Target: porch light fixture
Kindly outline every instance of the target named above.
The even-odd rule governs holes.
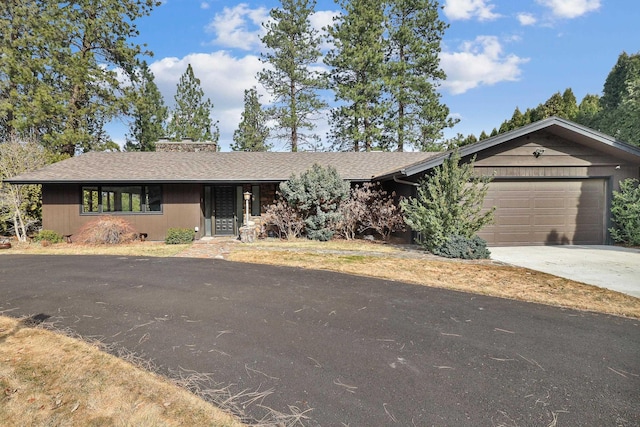
[[[537,148],[533,153],[533,155],[535,158],[539,158],[545,151],[545,150],[541,148]]]
[[[249,217],[250,213],[249,208],[249,202],[251,199],[252,193],[250,192],[245,192],[243,194],[245,202],[245,213],[246,211],[244,225],[247,226],[249,222]]]

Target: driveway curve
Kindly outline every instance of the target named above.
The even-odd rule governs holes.
[[[233,390],[270,390],[261,405],[286,413],[292,405],[303,411],[309,409],[304,425],[355,426],[401,425],[406,426],[516,425],[523,426],[571,425],[640,425],[640,321],[328,272],[235,263],[220,260],[91,256],[39,256],[5,255],[0,256],[0,313],[14,316],[43,315],[58,326],[123,347],[154,361],[166,373],[181,369],[212,374],[214,382],[227,385]],[[255,403],[247,408],[248,415],[256,420],[265,415],[263,407]]]

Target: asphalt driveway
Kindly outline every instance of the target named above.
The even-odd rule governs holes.
[[[84,336],[98,337],[151,359],[166,373],[184,370],[211,373],[214,381],[236,390],[273,391],[260,404],[287,413],[291,406],[310,411],[305,425],[350,426],[457,426],[640,425],[640,321],[360,277],[207,259],[1,255],[0,260],[0,313],[13,316],[42,315],[60,327],[67,327]],[[262,418],[265,409],[254,403],[246,409],[251,418]]]
[[[591,246],[567,245],[565,246],[533,246],[511,247],[490,247],[491,258],[517,266],[528,268],[596,286],[613,290],[640,298],[640,250],[615,246]]]

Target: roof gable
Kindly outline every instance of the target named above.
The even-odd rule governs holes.
[[[599,151],[640,164],[640,148],[620,141],[608,135],[559,117],[551,117],[514,130],[459,148],[461,158],[472,156],[482,151],[505,144],[522,137],[542,130],[563,138]],[[404,169],[403,173],[407,176],[419,174],[442,164],[444,160],[449,157],[452,151],[446,151]]]

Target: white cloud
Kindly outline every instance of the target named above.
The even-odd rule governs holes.
[[[520,66],[528,61],[528,58],[521,58],[513,54],[505,55],[499,40],[494,36],[478,36],[475,40],[463,43],[459,52],[442,52],[440,56],[442,69],[447,73],[447,79],[443,82],[442,86],[454,95],[463,93],[481,85],[492,85],[504,81],[517,81],[522,73]]]
[[[321,37],[323,37],[323,42],[320,48],[324,53],[333,47],[333,43],[330,42],[326,39],[327,33],[323,28],[333,25],[333,19],[341,14],[339,11],[317,11],[311,15],[309,19],[312,27],[318,31]]]
[[[550,9],[555,17],[560,18],[567,18],[569,19],[576,18],[588,13],[599,9],[601,5],[600,0],[537,0],[538,3]]]
[[[446,0],[444,7],[444,14],[451,20],[468,20],[472,18],[476,18],[481,21],[493,20],[498,18],[502,15],[493,12],[495,5],[488,3],[487,0]]]
[[[201,9],[206,10],[210,8],[210,7],[209,3],[205,2],[201,2],[200,7]]]
[[[262,7],[256,9],[252,9],[245,3],[241,3],[231,8],[225,7],[221,13],[217,13],[212,21],[206,28],[207,31],[215,34],[214,43],[223,47],[243,49],[248,51],[259,48],[261,43],[260,39],[264,33],[264,29],[262,23],[267,21],[269,12],[266,8]]]
[[[264,67],[256,55],[248,55],[241,58],[236,58],[223,51],[218,51],[209,54],[201,53],[194,53],[181,58],[170,57],[161,59],[151,64],[150,68],[155,77],[155,81],[164,97],[167,106],[173,106],[177,83],[189,64],[191,63],[195,76],[199,79],[206,98],[210,98],[214,105],[212,115],[213,121],[218,120],[221,133],[220,141],[223,149],[228,150],[228,146],[232,141],[233,132],[237,128],[244,106],[243,102],[244,90],[256,85],[259,92],[263,90],[257,83],[255,77],[257,72]]]
[[[533,15],[529,13],[520,13],[516,16],[519,22],[522,26],[529,26],[534,25],[537,21],[537,20],[534,15]]]

